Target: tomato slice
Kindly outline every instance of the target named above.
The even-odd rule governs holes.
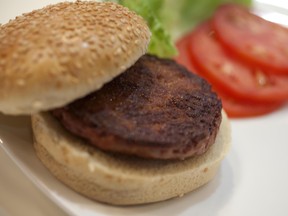
[[[220,98],[221,98],[223,107],[227,114],[230,118],[234,118],[253,117],[258,116],[270,113],[278,109],[282,106],[283,106],[283,103],[279,102],[273,103],[263,103],[265,104],[259,103],[244,102],[242,101],[236,100],[230,97],[230,96],[219,90],[215,90]]]
[[[254,117],[268,114],[275,111],[280,108],[283,104],[273,103],[268,105],[260,104],[255,104],[243,103],[227,99],[223,99],[223,96],[222,98],[222,102],[224,109],[229,117],[232,118],[241,118]]]
[[[288,29],[277,24],[267,21],[256,15],[251,13],[248,9],[242,6],[234,4],[225,4],[217,10],[212,20],[212,25],[216,35],[219,40],[226,49],[243,61],[253,67],[256,67],[266,71],[268,73],[288,74],[288,49],[287,45],[288,35]]]
[[[224,92],[228,92],[231,97],[244,101],[251,102],[282,102],[288,100],[288,76],[272,75],[256,68],[252,68],[248,67],[231,56],[223,48],[215,37],[210,25],[210,23],[206,22],[199,26],[191,33],[189,38],[184,40],[189,40],[189,48],[188,52],[190,56],[192,63],[195,67],[202,77],[206,78],[211,84],[217,86],[217,88]]]
[[[230,118],[236,118],[251,117],[263,115],[274,111],[283,105],[281,104],[283,103],[269,103],[271,104],[264,103],[266,104],[253,103],[245,102],[233,99],[233,98],[226,93],[226,94],[222,91],[218,89],[215,89],[216,85],[212,85],[214,90],[222,100],[223,107],[227,114]],[[195,68],[190,60],[189,56],[188,55],[188,46],[190,35],[184,37],[176,43],[179,53],[179,54],[175,60],[179,63],[181,64],[195,73],[200,74]]]

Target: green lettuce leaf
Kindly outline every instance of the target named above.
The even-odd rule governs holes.
[[[134,11],[145,19],[152,33],[152,35],[148,49],[149,54],[154,54],[160,57],[165,58],[173,57],[177,54],[177,50],[174,45],[170,36],[163,26],[160,20],[158,19],[156,14],[159,14],[161,9],[163,5],[163,1],[161,0],[119,0],[119,3],[124,6],[125,6]]]

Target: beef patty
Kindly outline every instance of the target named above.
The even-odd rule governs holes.
[[[52,113],[68,131],[85,139],[90,143],[104,150],[134,155],[142,157],[162,159],[179,159],[202,154],[213,144],[221,122],[221,113],[222,105],[216,94],[212,92],[209,84],[201,78],[191,73],[172,60],[162,59],[149,55],[144,55],[135,64],[121,75],[105,85],[99,90],[62,108],[53,110]]]

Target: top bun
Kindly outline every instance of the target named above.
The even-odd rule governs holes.
[[[151,34],[148,27],[143,19],[123,6],[110,2],[103,3],[95,2],[75,1],[55,4],[23,15],[0,27],[0,78],[1,82],[0,95],[0,111],[7,114],[30,114],[62,106],[89,93],[98,89],[135,63],[146,51]]]

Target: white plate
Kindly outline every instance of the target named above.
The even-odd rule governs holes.
[[[34,184],[46,195],[69,214],[80,216],[124,215],[128,216],[141,215],[184,215],[227,216],[259,215],[263,216],[280,215],[288,215],[288,188],[287,184],[288,180],[288,105],[282,109],[272,114],[263,117],[237,120],[232,120],[232,128],[233,146],[228,156],[223,162],[219,173],[213,181],[196,191],[182,197],[159,203],[132,207],[119,207],[111,206],[92,201],[74,192],[55,179],[43,166],[35,156],[32,144],[30,125],[30,119],[26,117],[11,117],[0,115],[0,144],[5,151]],[[288,10],[258,2],[255,6],[257,12],[268,19],[280,22],[288,18]],[[27,4],[18,8],[17,13],[28,11],[35,7],[44,6],[48,1],[35,1],[29,0]],[[11,7],[10,17],[15,17],[16,10]],[[21,1],[12,0],[9,4],[16,3]],[[1,21],[8,19],[2,15]],[[2,10],[4,5],[0,2]]]

